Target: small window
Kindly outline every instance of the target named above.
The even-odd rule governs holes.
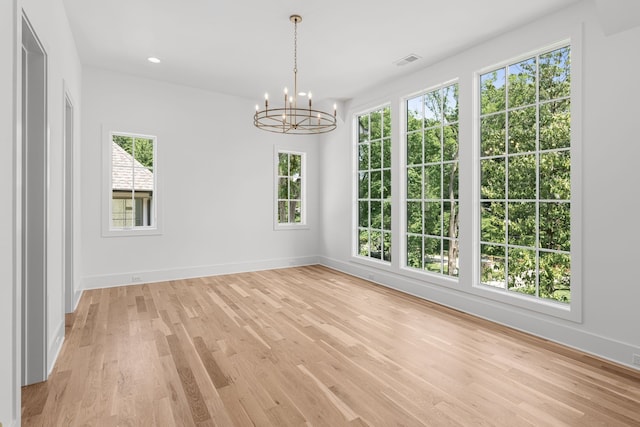
[[[156,137],[145,135],[111,132],[109,142],[111,154],[109,196],[109,231],[154,229],[156,225],[156,176],[155,172],[156,156]]]
[[[301,153],[281,150],[277,150],[276,160],[275,187],[276,200],[275,201],[275,219],[276,229],[281,228],[288,228],[306,225],[305,198],[306,176],[305,154]]]

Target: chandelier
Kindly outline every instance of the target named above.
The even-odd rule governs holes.
[[[293,93],[289,94],[288,89],[284,87],[284,103],[282,107],[274,108],[269,106],[269,97],[266,92],[265,96],[264,109],[260,110],[260,105],[256,105],[256,111],[254,117],[254,125],[260,129],[276,133],[293,134],[317,134],[329,132],[336,128],[336,104],[331,113],[315,109],[312,105],[312,93],[298,92],[297,79],[298,70],[297,65],[297,26],[302,21],[302,17],[298,15],[291,15],[290,20],[294,25],[294,80]],[[298,96],[308,98],[308,103],[303,100],[299,103]]]

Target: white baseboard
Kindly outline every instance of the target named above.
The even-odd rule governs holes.
[[[635,370],[640,370],[638,366],[632,365],[632,354],[640,354],[640,347],[608,338],[582,329],[574,323],[564,322],[554,317],[542,315],[470,294],[430,284],[395,274],[375,269],[375,283],[485,319],[575,349],[616,363]],[[361,264],[346,262],[321,256],[317,258],[321,265],[370,281],[372,270]]]
[[[63,316],[63,319],[58,326],[55,333],[55,337],[49,347],[47,355],[47,377],[50,375],[55,365],[55,363],[61,350],[64,341],[65,329],[65,321]]]
[[[229,274],[257,271],[291,267],[318,264],[318,256],[302,257],[263,260],[244,263],[234,263],[161,270],[151,271],[138,271],[112,275],[92,276],[83,278],[81,282],[83,290],[106,288],[126,285],[150,283]]]

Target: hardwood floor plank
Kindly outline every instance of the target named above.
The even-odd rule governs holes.
[[[23,388],[22,420],[24,426],[330,426],[640,426],[640,372],[450,309],[319,266],[304,267],[192,279],[85,291],[75,313],[67,316],[66,337],[55,367],[48,382]]]

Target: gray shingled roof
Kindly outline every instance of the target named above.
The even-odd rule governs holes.
[[[112,190],[131,191],[133,187],[133,182],[134,176],[132,176],[131,167],[132,156],[116,143],[112,142]],[[138,161],[133,159],[135,167],[135,191],[153,191],[153,186],[154,180],[153,173]]]

